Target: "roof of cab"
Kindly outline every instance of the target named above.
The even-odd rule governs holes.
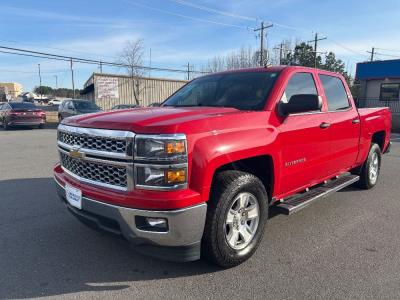
[[[307,71],[318,70],[323,73],[327,74],[336,75],[336,76],[341,74],[338,73],[329,71],[310,67],[300,66],[298,66],[277,65],[277,66],[258,67],[252,68],[247,68],[230,70],[219,72],[214,73],[206,75],[205,76],[220,74],[239,73],[246,72],[281,72],[282,70],[289,69]]]

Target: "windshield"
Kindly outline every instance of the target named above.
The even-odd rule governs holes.
[[[34,104],[27,102],[17,102],[11,103],[10,101],[9,105],[10,105],[12,109],[37,109],[37,108]]]
[[[93,102],[87,101],[74,101],[74,107],[78,110],[99,110],[99,107],[95,104]]]
[[[196,79],[186,85],[165,101],[163,106],[172,106],[176,107],[197,106],[231,107],[243,110],[260,110],[264,108],[267,97],[278,75],[278,72],[262,72],[253,72],[231,73],[211,75]]]

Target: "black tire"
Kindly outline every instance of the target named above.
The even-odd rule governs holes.
[[[361,169],[360,175],[360,179],[357,183],[357,186],[363,189],[371,189],[377,184],[379,177],[380,169],[382,158],[382,156],[380,148],[377,144],[372,144],[370,148],[370,150],[368,156]],[[370,170],[373,164],[374,157],[377,157],[378,161],[378,165],[376,179],[372,181],[370,174]]]
[[[38,127],[38,129],[44,129],[45,125],[46,124],[40,124]]]
[[[263,184],[258,178],[251,174],[239,171],[232,171],[228,170],[217,174],[212,187],[208,208],[205,228],[202,241],[202,256],[208,260],[222,267],[227,268],[241,264],[252,256],[261,242],[264,232],[266,222],[268,218],[268,195]],[[233,249],[228,243],[227,238],[227,226],[225,223],[228,213],[240,193],[248,193],[254,196],[258,204],[259,214],[258,225],[252,238],[249,243],[245,248],[238,250]]]

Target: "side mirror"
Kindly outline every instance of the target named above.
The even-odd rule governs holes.
[[[315,111],[321,111],[322,103],[318,95],[312,94],[296,94],[290,98],[288,103],[281,102],[279,105],[279,110],[282,115],[287,115],[295,113],[299,113]]]

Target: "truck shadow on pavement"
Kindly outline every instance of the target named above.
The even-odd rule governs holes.
[[[143,285],[143,281],[189,276],[219,271],[220,269],[203,261],[188,263],[175,263],[163,261],[143,256],[134,252],[126,241],[120,238],[97,232],[87,228],[70,215],[65,207],[57,197],[53,179],[48,178],[16,179],[0,181],[0,269],[3,273],[0,277],[0,299],[26,298],[61,295],[80,292],[93,291],[122,290],[137,285]]]

